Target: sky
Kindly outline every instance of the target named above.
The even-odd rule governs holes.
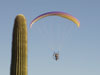
[[[28,75],[77,75],[100,75],[100,26],[100,0],[14,0],[0,0],[0,49],[0,75],[8,75],[10,74],[11,54],[12,33],[14,22],[15,17],[19,14],[24,14],[27,20],[28,38]],[[75,24],[72,22],[68,20],[59,17],[53,16],[47,17],[43,19],[40,20],[33,25],[31,29],[30,30],[29,26],[32,20],[36,17],[41,14],[50,11],[60,11],[68,13],[77,18],[80,22],[80,28],[77,28]],[[54,51],[59,50],[57,49],[61,49],[59,51],[60,57],[58,61],[55,61],[52,56]]]

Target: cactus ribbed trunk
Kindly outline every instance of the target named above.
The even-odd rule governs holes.
[[[27,29],[26,20],[24,16],[20,14],[21,15],[16,16],[13,30],[13,34],[12,39],[13,37],[12,42],[12,53],[11,62],[10,75],[27,75]]]

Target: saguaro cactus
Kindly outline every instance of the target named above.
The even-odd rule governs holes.
[[[25,15],[19,14],[20,15],[16,16],[14,24],[12,40],[12,55],[11,62],[10,75],[27,75],[27,29],[26,20],[24,16]]]

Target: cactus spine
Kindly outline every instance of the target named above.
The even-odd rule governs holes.
[[[26,20],[25,18],[22,14],[18,14],[20,15],[16,16],[13,30],[13,34],[12,38],[13,36],[12,45],[12,53],[11,62],[10,75],[27,75],[27,29]]]

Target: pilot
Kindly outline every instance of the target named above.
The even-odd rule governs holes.
[[[55,51],[53,55],[55,60],[57,61],[59,58],[59,53],[55,53]]]

